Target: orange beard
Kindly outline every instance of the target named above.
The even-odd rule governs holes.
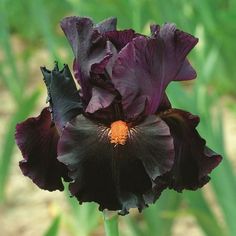
[[[121,145],[125,145],[126,141],[128,137],[128,133],[129,129],[127,123],[121,120],[120,120],[113,122],[111,125],[109,133],[110,143],[115,144],[116,147],[119,143]]]

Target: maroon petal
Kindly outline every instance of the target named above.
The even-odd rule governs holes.
[[[174,139],[175,153],[175,160],[174,165],[171,171],[167,176],[169,179],[169,187],[179,191],[186,189],[194,190],[202,186],[208,182],[210,178],[208,175],[220,162],[222,158],[220,155],[215,153],[210,149],[206,145],[205,140],[201,138],[196,129],[199,122],[199,117],[195,116],[190,113],[180,110],[176,109],[170,109],[160,115],[163,120],[167,123],[170,128],[171,133]]]
[[[104,89],[97,87],[93,87],[92,90],[92,96],[87,107],[86,108],[86,112],[91,113],[93,113],[101,109],[102,109],[106,108],[110,106],[112,102],[115,98],[116,95],[111,93],[109,93]]]
[[[181,67],[174,80],[178,81],[179,80],[191,80],[195,78],[196,78],[197,75],[196,72],[191,65],[188,60],[189,59],[185,59]],[[182,31],[178,30],[177,29],[175,33],[176,35],[176,40],[177,42],[178,40],[180,45],[181,41],[185,43],[186,40],[186,44],[187,54],[189,51],[188,47],[193,44],[198,42],[196,40],[196,38],[193,38],[193,36],[186,33]],[[150,28],[152,37],[157,38],[157,40],[160,36],[160,34],[163,34],[164,28],[165,27],[167,28],[164,30],[171,30],[171,27],[176,27],[172,24],[165,24],[161,31],[161,33],[160,32],[161,27],[158,25],[151,25]],[[187,40],[189,44],[188,46],[187,44]]]
[[[100,60],[99,61],[92,64],[91,66],[90,73],[95,74],[101,74],[105,73],[105,69],[110,71],[113,64],[110,65],[109,62],[111,60],[112,56],[116,56],[117,52],[117,51],[113,45],[110,41],[107,41],[106,44],[105,52],[106,52],[105,56]]]
[[[172,107],[168,97],[166,93],[164,93],[159,106],[156,112],[159,113],[157,112],[165,111],[171,108]]]
[[[148,203],[153,202],[160,196],[161,192],[166,186],[159,183],[154,184],[154,180],[157,181],[158,177],[169,171],[172,167],[174,159],[174,151],[173,141],[168,126],[161,119],[156,116],[149,117],[143,122],[130,129],[129,137],[126,144],[114,146],[110,141],[108,134],[111,128],[93,122],[80,115],[75,119],[67,124],[59,141],[58,150],[59,155],[58,159],[67,166],[70,171],[69,176],[76,182],[70,183],[70,190],[73,196],[76,196],[80,202],[87,202],[94,201],[100,204],[100,210],[106,209],[113,210],[121,210],[121,214],[127,213],[129,209],[135,207],[141,210],[146,207]]]
[[[174,80],[177,81],[191,80],[196,78],[197,76],[197,74],[193,67],[191,65],[189,61],[187,60],[189,59],[185,59],[183,63]]]
[[[82,103],[81,98],[77,89],[74,81],[69,69],[67,65],[64,65],[63,69],[60,71],[56,62],[54,69],[51,71],[42,66],[41,70],[44,77],[44,81],[47,87],[50,106],[52,111],[53,119],[59,131],[62,130],[67,121],[68,121],[75,117],[83,111]]]
[[[127,44],[131,41],[136,37],[139,35],[137,34],[136,34],[134,30],[130,29],[126,30],[118,31],[110,31],[105,33],[105,35],[109,41],[113,42],[112,43],[116,48],[119,51]]]
[[[106,69],[111,71],[109,62],[116,53],[116,50],[112,43],[108,41],[102,34],[108,30],[114,30],[116,24],[114,19],[107,20],[95,26],[91,19],[83,17],[65,17],[61,22],[61,26],[67,38],[70,43],[75,56],[74,66],[73,67],[76,78],[81,86],[83,98],[85,105],[87,105],[92,95],[92,86],[93,82],[97,77],[93,75],[106,73]]]
[[[160,27],[161,29],[160,25],[152,24],[151,26],[150,24],[151,37],[157,38],[158,35],[160,31]]]
[[[24,159],[19,163],[21,170],[24,175],[29,177],[37,186],[43,189],[51,191],[58,190],[62,191],[64,189],[62,181],[62,176],[65,180],[69,180],[67,174],[67,170],[65,166],[57,160],[57,145],[59,137],[57,131],[57,130],[51,120],[51,115],[49,110],[46,107],[37,118],[30,118],[16,126],[16,132],[15,136],[16,142],[23,155]]]
[[[117,18],[113,17],[106,19],[96,25],[96,29],[97,27],[99,30],[99,32],[104,33],[109,31],[113,31],[116,30],[117,22]]]
[[[117,22],[116,18],[110,18],[105,20],[101,22],[96,25],[95,26],[91,18],[85,17],[69,16],[71,17],[65,17],[65,18],[61,20],[61,27],[65,34],[72,48],[75,58],[76,58],[80,55],[77,55],[77,54],[80,48],[83,49],[87,49],[87,48],[91,42],[86,42],[86,40],[93,40],[95,41],[91,43],[97,43],[96,40],[99,40],[99,34],[97,33],[104,33],[108,31],[112,31],[116,29],[116,26]],[[86,45],[79,45],[80,43],[84,44]],[[93,36],[95,37],[91,38],[92,34]],[[96,34],[94,36],[93,33],[94,33]],[[82,53],[86,53],[84,52],[82,51]]]
[[[90,34],[91,28],[93,27],[93,23],[91,19],[89,18],[83,17],[78,17],[74,16],[70,17],[67,17],[61,20],[61,27],[65,34],[71,46],[75,57],[77,57],[78,49],[79,45],[78,44],[81,37],[86,37],[86,34]],[[80,30],[81,35],[78,34],[78,27]]]
[[[194,47],[197,42],[197,39],[190,35],[176,29],[174,25],[170,24],[165,24],[160,30],[155,38],[138,37],[124,47],[119,53],[113,68],[112,81],[115,87],[120,93],[122,97],[122,102],[125,112],[129,118],[135,116],[131,111],[135,110],[130,107],[137,107],[137,98],[142,98],[143,103],[147,102],[147,106],[145,110],[146,114],[154,114],[160,104],[165,89],[170,82],[177,79],[186,79],[185,72],[190,70],[189,65],[185,63],[185,59],[189,51]],[[139,109],[135,113],[140,115],[143,111]],[[191,76],[187,79],[192,79],[195,77],[195,73],[194,76]],[[185,68],[187,66],[187,70]]]
[[[124,116],[123,113],[122,108],[119,97],[117,97],[113,102],[112,104],[107,107],[96,111],[92,113],[86,113],[84,114],[88,119],[96,121],[97,123],[101,123],[107,126],[110,126],[111,123],[118,120],[122,120]]]

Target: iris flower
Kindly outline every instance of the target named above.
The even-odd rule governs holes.
[[[172,108],[165,90],[171,81],[184,81],[196,78],[196,73],[186,57],[189,52],[198,42],[197,38],[176,28],[175,24],[151,25],[151,36],[145,36],[137,33],[131,29],[120,31],[116,29],[116,18],[111,18],[95,25],[91,19],[83,17],[67,17],[61,21],[61,26],[72,48],[74,55],[73,72],[80,89],[78,89],[67,64],[60,70],[57,63],[52,71],[42,67],[42,72],[48,93],[49,108],[44,108],[38,117],[28,119],[16,126],[16,141],[24,159],[19,164],[24,175],[29,177],[39,188],[51,191],[64,189],[62,178],[69,183],[69,188],[71,195],[76,197],[80,203],[93,201],[99,203],[99,209],[118,210],[120,214],[127,214],[130,208],[136,208],[140,211],[157,200],[163,190],[169,188],[180,192],[185,189],[196,190],[208,182],[210,178],[208,174],[220,163],[222,157],[206,146],[206,142],[198,133],[196,129],[199,122],[199,117],[183,110]]]

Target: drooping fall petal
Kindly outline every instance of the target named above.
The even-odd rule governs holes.
[[[171,133],[174,139],[175,153],[175,159],[173,167],[171,171],[167,176],[169,183],[169,187],[179,191],[186,189],[194,190],[201,187],[209,181],[210,177],[208,176],[211,172],[220,162],[222,158],[219,154],[217,154],[207,147],[205,140],[201,138],[196,129],[199,122],[199,117],[195,116],[190,113],[180,110],[176,109],[170,109],[160,115],[163,120],[167,123],[170,128]]]
[[[51,120],[51,115],[49,110],[46,107],[37,118],[30,118],[23,122],[18,124],[16,128],[16,132],[15,136],[17,144],[22,153],[24,159],[19,163],[21,170],[24,175],[29,177],[38,187],[51,191],[58,190],[62,191],[64,189],[62,181],[62,176],[65,180],[69,180],[66,166],[61,163],[57,160],[57,145],[59,136],[54,124]]]
[[[131,208],[136,207],[141,210],[149,204],[151,197],[154,201],[163,189],[163,185],[155,185],[154,180],[171,169],[174,161],[174,148],[173,143],[168,126],[161,119],[156,116],[149,117],[142,123],[130,128],[127,141],[124,145],[114,145],[109,138],[110,128],[93,122],[80,115],[68,124],[64,130],[58,146],[59,160],[67,166],[70,171],[69,175],[75,182],[69,185],[73,195],[77,197],[80,202],[85,202],[94,201],[100,204],[100,209],[119,210],[126,212]]]

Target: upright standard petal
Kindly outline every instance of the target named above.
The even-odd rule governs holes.
[[[109,42],[102,34],[108,30],[114,30],[116,23],[115,19],[106,20],[95,26],[90,18],[80,17],[65,17],[61,22],[61,26],[67,38],[70,43],[73,50],[75,56],[74,67],[75,76],[79,83],[82,89],[83,99],[86,105],[87,105],[92,95],[92,86],[93,80],[96,80],[97,76],[94,75],[106,73],[106,70],[110,70],[109,60],[116,54],[116,50],[112,43]]]
[[[140,106],[140,102],[146,103],[145,111],[146,115],[150,114],[154,114],[160,104],[164,92],[168,84],[172,81],[178,79],[186,79],[185,73],[189,70],[188,64],[185,61],[187,55],[197,42],[197,39],[192,36],[181,31],[176,30],[175,26],[171,24],[165,24],[159,31],[155,38],[149,38],[140,36],[134,39],[123,48],[119,53],[113,67],[112,81],[115,87],[120,93],[122,97],[122,102],[127,118],[132,118],[142,113],[144,106]],[[135,109],[136,114],[132,113]],[[188,68],[187,70],[183,66]],[[192,80],[195,77],[191,77]]]
[[[58,190],[62,191],[64,189],[62,181],[62,176],[65,180],[69,180],[67,173],[67,169],[65,165],[61,163],[57,160],[57,145],[59,137],[57,131],[54,124],[51,120],[51,115],[49,110],[46,107],[37,118],[30,118],[16,126],[16,132],[15,136],[17,145],[21,151],[24,158],[19,164],[22,172],[25,176],[27,176],[39,187],[43,189],[51,191]]]
[[[113,100],[114,100],[116,95],[112,93],[108,93],[105,89],[97,87],[93,87],[92,90],[92,96],[88,105],[85,111],[89,113],[93,113],[101,109],[105,109],[105,108],[109,107],[109,104],[110,106]]]
[[[195,78],[196,78],[197,75],[196,72],[189,62],[187,58],[183,61],[183,62],[177,74],[174,79],[174,80],[178,81],[179,80],[191,80]],[[164,33],[166,32],[164,31],[172,31],[172,35],[173,34],[175,29],[175,25],[173,24],[165,24],[162,28],[158,25],[151,25],[150,28],[151,32],[151,36],[158,39],[159,38],[164,36],[162,35],[168,35]],[[197,41],[195,40],[198,40],[191,35],[185,32],[178,30],[175,31],[176,37],[175,35],[174,40],[179,41],[179,45],[181,41],[184,42],[186,41],[186,46],[187,52],[188,54],[189,46],[191,51],[191,46],[192,44],[196,44]],[[173,44],[170,41],[169,45]],[[170,33],[170,40],[171,38],[172,37]]]
[[[171,108],[172,107],[169,99],[166,93],[164,93],[160,103],[156,112],[157,113],[163,111],[165,111]]]
[[[215,153],[210,149],[206,145],[205,140],[200,137],[196,129],[199,122],[199,118],[187,112],[181,110],[175,109],[171,109],[167,111],[160,114],[160,117],[167,123],[170,128],[171,133],[174,139],[175,155],[175,159],[173,167],[170,173],[165,176],[164,179],[167,178],[169,182],[169,187],[179,191],[186,189],[194,190],[201,187],[208,182],[210,178],[208,175],[220,162],[222,158],[220,155]]]
[[[131,29],[126,29],[128,30],[123,30],[119,31],[115,30],[116,31],[109,31],[104,34],[107,38],[108,40],[112,42],[112,43],[116,48],[119,51],[136,37],[140,36],[138,35],[140,34],[135,33],[135,31]]]
[[[41,68],[44,77],[44,81],[46,85],[48,92],[49,101],[52,112],[53,119],[59,131],[61,131],[66,123],[76,116],[82,112],[82,103],[81,98],[77,89],[74,81],[69,69],[67,65],[64,65],[63,69],[60,71],[56,62],[54,69],[50,71],[44,67]]]
[[[100,22],[96,25],[96,28],[100,29],[99,30],[99,32],[104,33],[109,31],[113,31],[116,30],[117,24],[117,18],[113,17],[111,17],[109,18],[104,20]]]
[[[66,165],[70,171],[69,175],[75,182],[70,184],[71,193],[81,202],[87,202],[94,201],[100,204],[100,209],[121,210],[122,214],[127,213],[130,208],[137,208],[141,211],[147,204],[156,200],[164,188],[162,184],[155,184],[154,181],[158,182],[158,177],[169,171],[172,167],[174,160],[174,147],[172,138],[168,126],[161,119],[156,116],[152,116],[147,118],[141,123],[129,128],[128,139],[124,145],[114,145],[109,138],[111,128],[101,124],[97,124],[87,119],[84,116],[80,115],[68,124],[64,130],[58,146],[59,160]]]

